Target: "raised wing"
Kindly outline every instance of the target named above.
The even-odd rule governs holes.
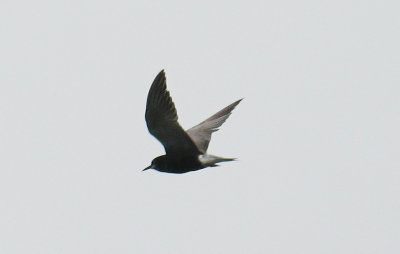
[[[156,77],[148,93],[145,117],[149,132],[160,141],[163,145],[167,154],[175,154],[180,155],[183,153],[200,153],[198,148],[179,124],[177,120],[178,120],[177,112],[175,106],[169,93],[166,89],[166,79],[164,69]]]
[[[204,153],[207,151],[209,143],[210,142],[212,133],[218,130],[218,129],[226,120],[230,116],[233,109],[239,104],[242,99],[240,99],[221,110],[212,116],[205,120],[199,124],[186,131],[187,133],[197,146],[202,153]]]

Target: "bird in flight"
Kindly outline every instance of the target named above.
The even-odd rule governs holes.
[[[226,120],[230,116],[233,109],[240,103],[241,99],[231,104],[197,125],[185,131],[178,122],[177,111],[168,90],[166,86],[166,77],[163,69],[156,77],[152,84],[148,94],[145,117],[148,129],[151,134],[163,144],[166,154],[157,157],[152,160],[151,165],[142,170],[154,169],[161,172],[180,174],[205,168],[218,166],[216,163],[235,160],[235,158],[224,158],[206,153],[213,132],[217,131],[218,129]]]

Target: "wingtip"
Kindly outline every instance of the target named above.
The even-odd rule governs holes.
[[[235,107],[234,108],[245,98],[242,98],[234,102],[230,105],[227,107],[231,106]]]

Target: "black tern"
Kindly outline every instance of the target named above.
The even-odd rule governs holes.
[[[180,174],[205,168],[219,166],[215,163],[235,160],[235,158],[224,158],[208,154],[207,149],[211,138],[211,134],[216,131],[226,120],[230,116],[233,109],[240,103],[241,99],[231,104],[210,117],[197,125],[185,131],[178,122],[177,111],[168,90],[166,86],[166,77],[163,69],[156,77],[152,84],[148,94],[145,117],[148,129],[151,134],[163,144],[166,154],[153,159],[151,165],[142,170],[154,169],[161,172]]]

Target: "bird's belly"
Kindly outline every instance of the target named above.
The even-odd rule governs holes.
[[[167,156],[167,162],[164,166],[164,167],[159,169],[160,171],[170,173],[184,173],[197,170],[204,168],[204,167],[200,162],[197,155],[195,156],[188,156],[176,158],[168,158]]]

